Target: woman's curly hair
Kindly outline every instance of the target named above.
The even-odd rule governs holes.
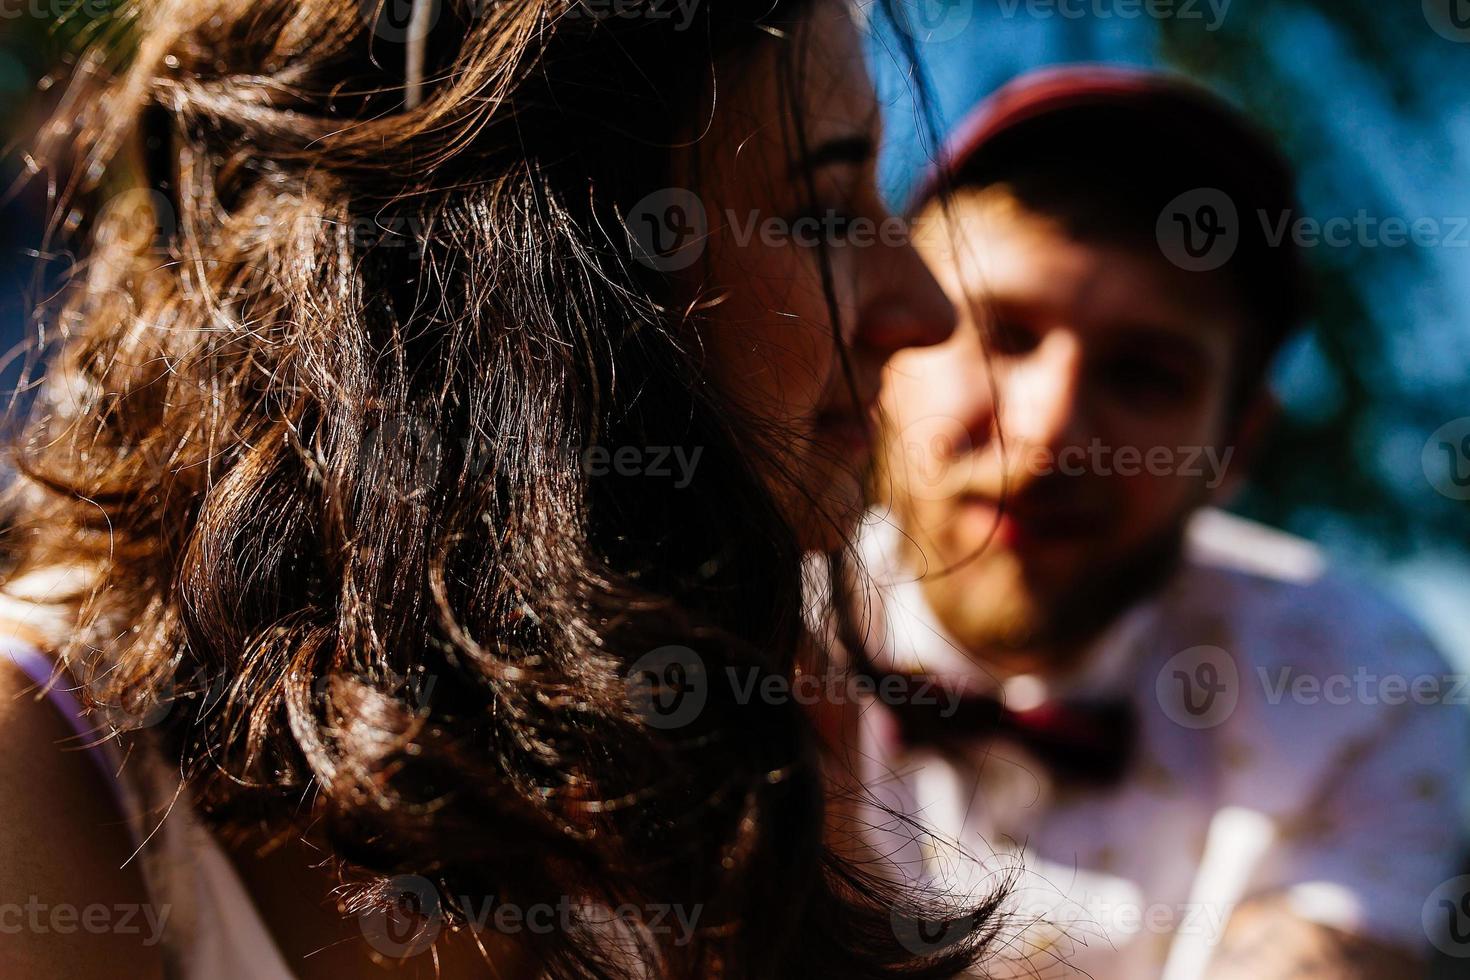
[[[800,549],[754,465],[764,441],[711,387],[670,284],[638,261],[624,220],[633,202],[673,182],[671,145],[712,99],[716,68],[761,43],[802,56],[800,0],[704,0],[687,25],[668,17],[606,17],[568,0],[442,0],[426,37],[424,101],[405,104],[406,37],[374,0],[159,0],[124,8],[126,55],[102,45],[83,56],[37,157],[74,161],[59,189],[56,236],[81,241],[80,256],[46,319],[47,381],[17,442],[16,577],[62,568],[79,573],[59,651],[103,718],[153,709],[145,735],[183,771],[194,804],[220,831],[262,820],[323,827],[345,874],[380,883],[357,893],[359,908],[390,900],[392,875],[417,874],[433,881],[452,920],[462,895],[702,908],[695,940],[679,948],[645,930],[642,969],[675,976],[937,976],[955,973],[985,938],[987,910],[971,911],[964,940],[924,954],[891,928],[894,910],[925,911],[826,850],[816,736],[795,704],[741,703],[717,683],[696,718],[676,729],[652,723],[634,683],[649,652],[688,647],[711,675],[731,666],[788,677],[804,640]],[[701,446],[698,476],[688,486],[589,470],[581,461],[590,446]],[[550,976],[624,976],[632,969],[601,949],[595,931],[531,937]]]

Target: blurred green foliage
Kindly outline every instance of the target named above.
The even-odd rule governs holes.
[[[1470,311],[1459,288],[1470,283],[1470,249],[1440,248],[1436,255],[1413,248],[1308,248],[1315,275],[1318,306],[1304,367],[1285,381],[1308,381],[1318,396],[1300,410],[1285,412],[1241,506],[1262,519],[1318,537],[1346,536],[1391,555],[1419,549],[1470,550],[1470,505],[1435,492],[1421,466],[1419,449],[1439,425],[1470,414]],[[1232,96],[1278,137],[1300,171],[1305,214],[1350,216],[1360,209],[1379,216],[1454,218],[1470,215],[1465,144],[1452,138],[1451,126],[1465,139],[1464,86],[1470,79],[1470,43],[1456,43],[1431,30],[1420,0],[1237,0],[1216,31],[1206,32],[1196,22],[1174,19],[1160,22],[1161,59]],[[1425,383],[1422,369],[1444,358],[1459,360],[1463,373],[1447,383]],[[1347,120],[1337,92],[1371,92]],[[1362,136],[1391,126],[1399,141],[1385,148]],[[1432,210],[1417,212],[1408,200],[1416,196]],[[1439,330],[1422,329],[1424,317],[1439,323]],[[1357,146],[1342,133],[1358,128]],[[1447,333],[1454,343],[1436,343]]]

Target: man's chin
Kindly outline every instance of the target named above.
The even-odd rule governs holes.
[[[1019,547],[993,542],[966,567],[957,567],[951,576],[939,576],[923,585],[926,596],[939,621],[962,647],[974,653],[1016,651],[1065,654],[1091,642],[1124,611],[1158,588],[1175,569],[1181,549],[1181,533],[1172,530],[1117,558],[1086,544],[1056,540]]]
[[[1027,574],[1014,554],[991,552],[978,558],[968,567],[958,566],[949,576],[931,573],[922,584],[928,604],[946,630],[964,649],[977,652],[997,650],[1023,650],[1046,645],[1052,631],[1065,616],[1068,603],[1054,596],[1052,588],[1043,589]]]

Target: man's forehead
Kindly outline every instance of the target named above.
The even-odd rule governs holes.
[[[978,191],[963,189],[956,193],[948,208],[933,203],[920,215],[915,238],[939,281],[956,297],[986,307],[1003,307],[1037,316],[1063,318],[1077,328],[1144,327],[1201,336],[1233,332],[1238,316],[1228,285],[1218,276],[1193,273],[1171,265],[1161,252],[1151,252],[1146,245],[1083,241],[1071,236],[1058,221],[1026,209],[1002,190]]]

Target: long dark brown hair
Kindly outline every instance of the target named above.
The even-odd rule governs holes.
[[[59,190],[57,239],[76,236],[82,252],[47,323],[49,381],[18,441],[17,577],[57,567],[82,571],[59,656],[87,685],[94,708],[156,706],[148,736],[181,768],[196,806],[221,830],[259,820],[324,827],[345,877],[380,882],[355,894],[359,910],[390,899],[392,875],[428,878],[452,920],[462,895],[702,908],[695,941],[679,948],[651,934],[641,958],[658,976],[949,976],[971,960],[989,932],[987,909],[969,910],[960,940],[925,953],[893,929],[894,915],[945,919],[826,849],[817,740],[798,705],[739,700],[715,683],[699,716],[675,730],[654,725],[629,693],[629,669],[652,650],[688,647],[712,674],[730,665],[789,677],[803,644],[801,550],[752,462],[761,445],[708,383],[668,282],[638,261],[624,221],[630,204],[673,182],[670,144],[710,104],[715,67],[762,43],[802,56],[801,0],[703,0],[691,18],[611,16],[555,0],[443,0],[426,39],[423,103],[405,104],[406,39],[372,0],[164,0],[126,8],[127,55],[103,45],[84,56],[37,159],[76,158]],[[581,466],[587,446],[702,446],[697,477],[685,487]],[[569,930],[534,940],[549,975],[625,976],[593,931]]]

